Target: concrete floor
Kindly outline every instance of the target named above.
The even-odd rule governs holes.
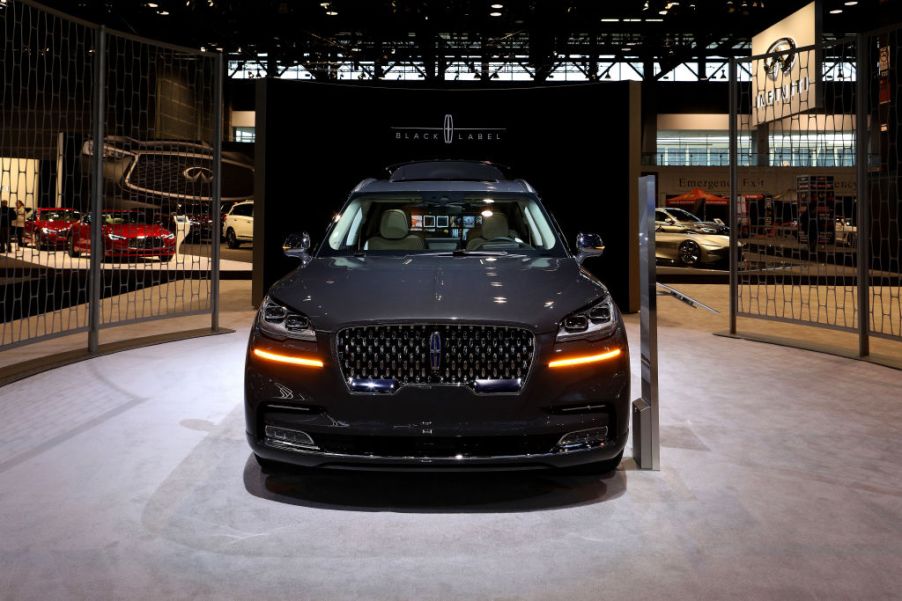
[[[0,599],[122,599],[465,600],[734,599],[899,599],[902,595],[902,467],[898,457],[902,431],[902,372],[830,355],[713,336],[725,320],[662,297],[660,326],[662,405],[662,472],[639,472],[628,458],[618,471],[604,478],[553,474],[381,474],[261,475],[244,441],[241,382],[246,331],[129,351],[66,367],[0,388]],[[723,309],[721,286],[695,288],[704,301]],[[637,318],[628,320],[632,343],[638,343]],[[237,325],[251,314],[235,312],[230,320]]]

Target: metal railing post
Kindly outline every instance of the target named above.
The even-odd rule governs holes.
[[[213,224],[211,258],[211,329],[215,331],[219,330],[220,292],[221,222],[221,172],[222,144],[223,132],[222,128],[223,116],[223,56],[221,52],[216,57],[215,66],[213,144],[213,182],[211,215]]]
[[[870,300],[869,289],[870,245],[870,211],[867,180],[868,146],[867,126],[868,86],[868,50],[866,34],[858,34],[856,38],[856,121],[855,125],[856,137],[856,161],[857,195],[856,207],[857,237],[858,318],[859,356],[866,358],[869,354]]]
[[[633,455],[639,469],[660,470],[660,443],[658,390],[657,329],[657,298],[655,238],[656,177],[651,175],[639,177],[639,265],[640,285],[641,397],[633,401],[632,410],[633,440]]]
[[[97,30],[94,56],[93,107],[94,111],[93,136],[91,217],[90,238],[91,243],[89,279],[88,315],[88,349],[90,353],[97,353],[99,344],[99,333],[101,322],[101,300],[103,247],[101,221],[104,188],[103,175],[103,159],[105,107],[106,31],[101,25]]]
[[[738,87],[736,58],[731,58],[729,64],[729,172],[730,186],[729,209],[730,244],[729,267],[729,331],[731,335],[737,334],[738,290],[738,261],[739,257],[738,242],[737,194],[738,172]]]

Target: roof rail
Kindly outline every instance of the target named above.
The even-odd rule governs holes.
[[[375,178],[370,177],[365,179],[361,181],[355,186],[351,192],[355,193],[360,191],[368,185],[378,180]]]
[[[432,160],[411,162],[392,166],[388,168],[390,175],[389,181],[393,182],[412,181],[487,181],[492,182],[507,179],[503,171],[496,165],[485,161],[463,160],[455,160]]]

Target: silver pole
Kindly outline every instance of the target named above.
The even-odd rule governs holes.
[[[730,235],[729,276],[729,331],[731,335],[737,334],[738,290],[738,260],[739,256],[738,243],[737,195],[738,169],[737,161],[738,157],[738,95],[737,64],[735,58],[731,58],[729,64],[729,157],[730,169],[729,173],[730,183],[729,216]]]
[[[97,29],[94,62],[94,89],[93,100],[94,106],[93,145],[91,216],[90,239],[91,243],[89,281],[89,292],[88,349],[90,353],[97,353],[99,345],[99,331],[101,323],[101,302],[103,246],[101,222],[101,216],[103,205],[103,158],[105,105],[106,29],[102,26]]]
[[[857,188],[856,216],[857,226],[858,329],[859,339],[859,356],[864,357],[869,356],[869,324],[870,312],[869,279],[870,256],[869,252],[870,236],[870,210],[867,180],[868,144],[867,131],[868,57],[867,34],[859,34],[856,38],[856,60],[857,66],[856,89],[856,166]]]
[[[660,464],[657,341],[657,326],[656,303],[657,298],[654,219],[656,200],[655,176],[644,176],[639,178],[639,255],[640,301],[641,377],[641,397],[633,402],[633,455],[639,469],[660,470]]]
[[[223,106],[223,56],[221,52],[216,57],[215,63],[213,145],[213,182],[211,216],[212,220],[211,285],[211,329],[216,332],[219,328],[220,295],[221,217],[221,175]]]

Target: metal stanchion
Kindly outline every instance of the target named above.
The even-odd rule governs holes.
[[[212,220],[211,279],[211,329],[215,331],[219,330],[220,290],[221,226],[221,160],[222,156],[223,86],[223,56],[220,52],[215,60],[213,151],[213,182],[211,216]]]
[[[101,301],[103,246],[101,220],[103,204],[103,160],[105,105],[106,31],[102,25],[97,31],[96,36],[94,63],[93,124],[92,187],[90,237],[91,241],[88,307],[88,349],[90,353],[97,353],[99,345],[99,333],[101,317]]]
[[[729,208],[729,235],[730,239],[729,248],[729,332],[732,336],[737,334],[738,294],[738,262],[739,258],[738,239],[738,225],[737,210],[738,196],[737,191],[738,185],[738,84],[736,59],[731,58],[729,64],[729,173],[730,185]]]
[[[641,358],[641,397],[633,402],[632,422],[633,434],[633,456],[640,469],[660,470],[660,449],[657,360],[657,303],[655,237],[655,176],[644,176],[639,179],[639,232],[640,304]]]
[[[870,211],[867,181],[868,142],[867,137],[868,50],[866,34],[859,34],[856,39],[856,59],[857,65],[856,100],[856,159],[857,193],[856,209],[857,237],[858,321],[859,357],[869,356],[869,319],[870,315],[869,276],[870,256],[869,252],[870,232]]]

